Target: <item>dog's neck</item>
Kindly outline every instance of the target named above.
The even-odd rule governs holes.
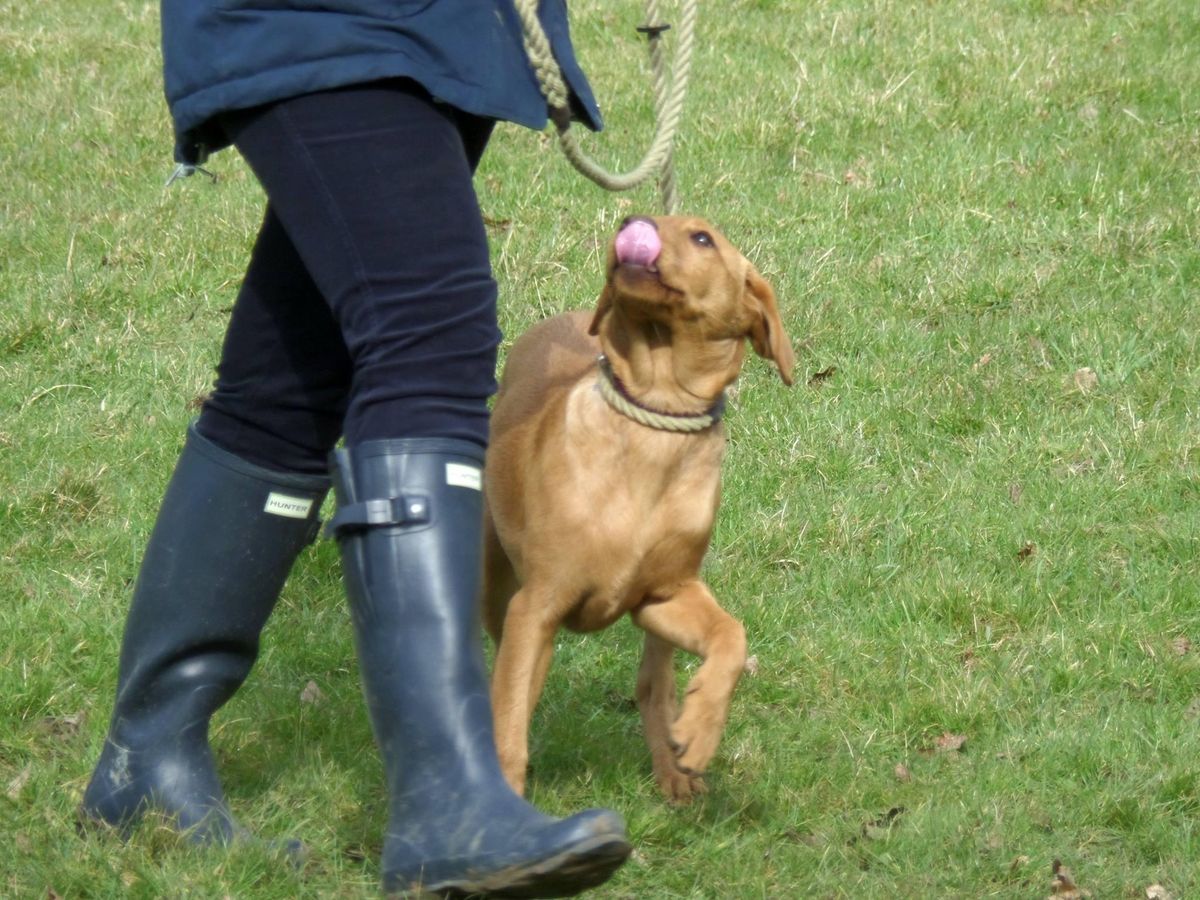
[[[710,427],[721,419],[725,402],[725,388],[735,379],[744,355],[743,341],[711,341],[676,334],[664,323],[649,321],[632,321],[618,313],[607,317],[600,330],[601,360],[598,369],[602,392],[612,408],[636,420],[649,418],[672,426],[664,430],[695,431]],[[686,419],[690,424],[678,427]]]
[[[698,333],[698,328],[687,325],[673,327],[663,322],[631,317],[624,310],[616,309],[605,317],[598,334],[601,350],[610,362],[613,372],[632,399],[644,406],[678,415],[704,414],[715,405],[738,375],[745,355],[744,340],[713,338]]]
[[[620,379],[613,371],[612,366],[605,354],[599,354],[597,362],[601,395],[615,411],[642,425],[659,430],[678,433],[695,433],[709,429],[720,421],[724,412],[726,401],[724,391],[720,394],[715,403],[702,413],[676,413],[657,409],[640,402],[631,395]]]

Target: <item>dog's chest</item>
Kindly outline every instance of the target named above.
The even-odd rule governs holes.
[[[719,430],[684,435],[653,429],[614,414],[590,391],[572,402],[563,450],[565,468],[570,474],[563,491],[587,498],[594,509],[602,509],[615,530],[622,534],[655,535],[670,530],[709,531],[719,488],[720,467],[724,452],[724,436]]]
[[[558,492],[558,511],[571,510],[571,552],[562,554],[561,566],[578,565],[590,574],[584,597],[566,624],[581,631],[603,627],[659,591],[696,576],[710,539],[718,503],[724,440],[720,434],[676,435],[654,430],[606,417],[607,430],[592,429],[590,440],[568,442],[564,468],[571,473]]]

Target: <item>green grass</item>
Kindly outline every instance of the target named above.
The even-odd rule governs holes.
[[[1200,895],[1200,645],[1200,535],[1200,384],[1196,287],[1200,280],[1200,11],[1191,2],[1070,0],[962,3],[748,0],[705,7],[677,163],[685,207],[715,221],[775,284],[799,354],[798,385],[789,392],[754,360],[731,407],[724,503],[706,574],[719,598],[746,623],[759,671],[742,681],[707,799],[675,810],[656,797],[631,698],[640,640],[627,624],[587,639],[564,635],[533,735],[532,797],[550,812],[606,804],[626,814],[638,855],[597,897],[1046,897],[1056,858],[1097,898],[1142,896],[1156,882],[1177,898]],[[214,743],[235,813],[258,833],[303,836],[313,856],[300,874],[251,849],[224,854],[189,851],[151,823],[130,843],[76,835],[73,812],[104,737],[129,586],[194,403],[210,383],[221,334],[261,211],[261,195],[234,153],[216,158],[217,185],[199,178],[164,191],[171,142],[159,84],[155,3],[0,2],[0,630],[0,895],[16,897],[362,897],[376,894],[383,784],[362,705],[334,547],[307,552],[289,582],[252,681],[214,721]],[[579,179],[544,137],[503,127],[479,176],[509,337],[546,313],[590,305],[598,291],[600,250],[620,217],[658,208],[653,188],[614,198]],[[587,145],[610,164],[632,165],[648,138],[649,94],[636,4],[581,0],[572,5],[577,41],[611,128]],[[299,701],[309,680],[323,693],[316,705]],[[966,738],[960,750],[937,749],[944,734]]]

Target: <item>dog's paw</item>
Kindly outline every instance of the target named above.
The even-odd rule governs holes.
[[[682,771],[672,766],[670,770],[656,772],[656,779],[660,790],[669,804],[676,806],[684,806],[690,804],[695,797],[707,792],[707,787],[701,775]]]
[[[698,776],[704,772],[715,753],[720,739],[720,726],[704,721],[703,717],[689,717],[685,712],[670,729],[669,741],[676,758],[676,767],[686,774]]]

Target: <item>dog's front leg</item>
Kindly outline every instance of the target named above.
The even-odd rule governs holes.
[[[558,623],[546,621],[545,612],[550,605],[540,600],[537,592],[526,585],[510,599],[503,623],[502,635],[496,654],[491,689],[497,750],[503,772],[508,782],[518,794],[523,794],[528,763],[528,731],[532,714],[542,691],[552,658],[554,637]]]
[[[689,803],[695,793],[704,792],[704,783],[700,777],[681,771],[677,764],[670,729],[677,716],[677,692],[674,668],[674,646],[647,631],[641,664],[638,672],[636,696],[643,724],[644,735],[651,754],[654,777],[660,789],[669,801],[675,804]]]
[[[688,685],[681,711],[668,731],[676,768],[686,776],[698,776],[704,772],[714,754],[723,730],[732,696],[746,660],[746,639],[742,625],[722,609],[704,584],[698,580],[684,582],[674,592],[641,605],[632,613],[635,623],[653,637],[701,657],[703,662]],[[664,785],[660,777],[659,782],[670,797],[679,780]],[[643,667],[657,665],[661,671],[662,663],[643,660]],[[656,679],[660,684],[664,678],[660,673]]]

